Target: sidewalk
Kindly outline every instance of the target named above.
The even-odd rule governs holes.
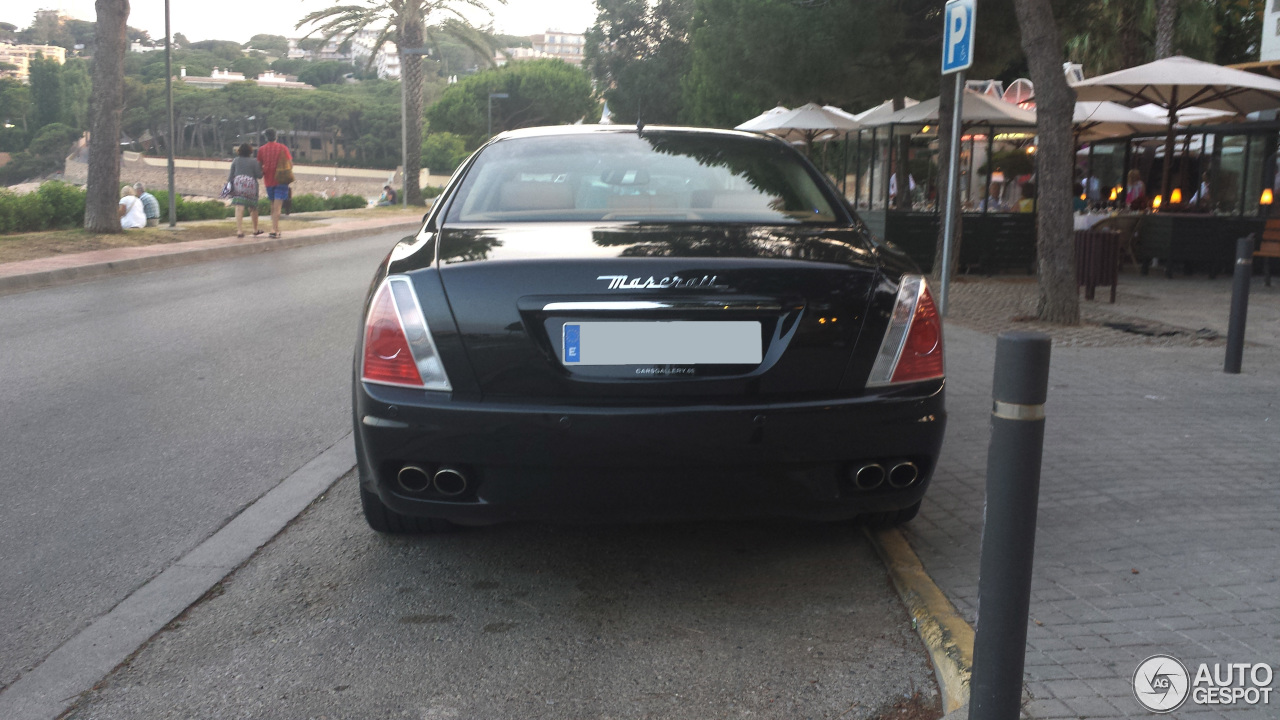
[[[410,214],[389,217],[348,219],[335,217],[317,220],[315,228],[288,232],[284,237],[276,239],[231,236],[220,238],[92,251],[0,264],[0,295],[90,280],[113,275],[143,271],[342,240],[378,233],[403,230],[407,233],[416,230],[422,223],[420,215]]]
[[[1280,293],[1256,280],[1249,313],[1250,328],[1242,375],[1223,374],[1224,342],[1194,335],[1202,327],[1223,333],[1231,280],[1124,278],[1118,306],[1084,302],[1086,319],[1120,314],[1143,323],[1193,330],[1191,335],[1139,336],[1098,325],[1055,331],[1026,665],[1027,714],[1034,719],[1149,717],[1133,696],[1132,676],[1140,661],[1156,653],[1176,656],[1194,673],[1200,663],[1280,663],[1280,482]],[[969,622],[975,623],[995,330],[1031,323],[1010,323],[1000,310],[984,312],[975,304],[947,325],[949,430],[934,482],[920,514],[904,531],[929,573]],[[1275,718],[1277,699],[1270,705],[1203,707],[1188,701],[1175,715]],[[957,284],[956,309],[968,299],[1010,292],[997,280]]]

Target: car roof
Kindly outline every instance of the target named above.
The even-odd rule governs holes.
[[[783,142],[778,138],[757,133],[705,127],[645,125],[642,130],[634,125],[595,125],[583,124],[531,127],[506,131],[493,137],[493,141],[533,137],[585,135],[590,134],[636,134],[640,132],[649,133],[675,133],[745,138]]]

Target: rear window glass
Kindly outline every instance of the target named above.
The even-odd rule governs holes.
[[[633,133],[608,133],[516,138],[496,143],[482,152],[468,171],[446,216],[449,222],[630,221],[675,222],[745,222],[765,224],[833,223],[837,216],[817,182],[794,151],[769,141],[729,136],[652,132],[639,136]]]

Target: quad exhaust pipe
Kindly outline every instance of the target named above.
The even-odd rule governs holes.
[[[894,466],[889,474],[889,483],[891,487],[898,488],[905,488],[915,483],[919,476],[919,471],[917,467],[913,462],[905,461]]]
[[[445,496],[456,496],[465,492],[468,486],[468,480],[466,476],[461,470],[447,466],[443,466],[433,475],[432,485],[436,491]]]
[[[416,466],[405,466],[397,473],[397,481],[401,488],[407,492],[414,493],[419,493],[429,488],[433,480],[426,470]]]
[[[402,468],[397,475],[397,481],[401,489],[411,494],[419,494],[431,489],[444,496],[453,497],[464,493],[470,484],[466,475],[459,469],[447,466],[441,466],[433,474],[420,467],[410,465]]]
[[[919,468],[913,463],[909,461],[901,461],[893,464],[870,463],[859,466],[853,471],[852,476],[855,487],[861,490],[872,490],[879,487],[887,481],[890,487],[901,489],[913,485],[919,478]]]
[[[856,487],[862,490],[869,490],[878,487],[884,482],[886,474],[884,467],[877,463],[873,463],[859,467],[854,474],[854,482]]]

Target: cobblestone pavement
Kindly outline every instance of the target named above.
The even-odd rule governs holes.
[[[957,278],[950,292],[949,321],[991,334],[1013,328],[1043,331],[1054,336],[1056,344],[1097,347],[1136,346],[1225,346],[1232,286],[1231,278],[1223,277],[1212,280],[1202,277],[1168,279],[1153,276],[1121,275],[1116,305],[1105,302],[1109,291],[1099,289],[1096,301],[1081,301],[1082,325],[1066,329],[1027,320],[1034,313],[1037,291],[1034,277]],[[1280,281],[1266,288],[1259,276],[1252,282],[1246,337],[1249,342],[1280,348]]]
[[[1131,678],[1140,660],[1161,652],[1180,658],[1193,674],[1200,663],[1264,662],[1280,666],[1280,393],[1280,343],[1263,331],[1246,350],[1243,375],[1224,375],[1222,342],[1175,336],[1165,341],[1087,326],[1082,330],[1055,331],[1026,667],[1027,713],[1032,718],[1101,718],[1150,716],[1134,699]],[[1034,285],[999,280],[956,284],[953,321],[947,328],[949,431],[935,480],[920,516],[907,527],[907,535],[930,574],[970,622],[976,621],[977,584],[995,337],[966,327],[1030,326],[1000,318],[1009,308],[996,302],[985,314],[972,300],[1013,296],[1010,286],[1034,290]],[[1280,718],[1280,697],[1267,706],[1198,707],[1189,701],[1174,716]],[[1221,284],[1179,295],[1175,285],[1156,286],[1165,303],[1195,305],[1201,296],[1221,295]],[[1273,289],[1255,294],[1251,313],[1261,320],[1277,315],[1280,299]],[[1183,320],[1200,316],[1171,307],[1135,317],[1148,322],[1183,312]],[[1129,312],[1143,301],[1132,299],[1115,312]]]

